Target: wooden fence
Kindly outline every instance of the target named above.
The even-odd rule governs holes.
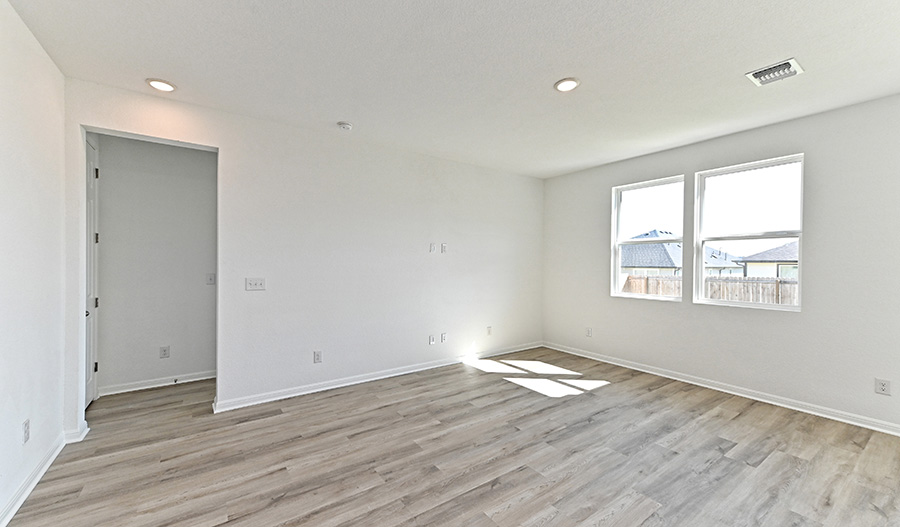
[[[744,302],[790,305],[798,305],[798,281],[794,278],[720,276],[722,277],[706,277],[704,284],[705,298]]]
[[[790,278],[723,276],[707,276],[704,281],[704,295],[707,299],[787,305],[798,305],[798,283],[796,279]],[[682,276],[628,276],[622,291],[628,293],[682,297]]]
[[[629,275],[623,287],[623,293],[647,294],[652,295],[681,297],[682,293],[682,277],[678,276],[633,276]]]

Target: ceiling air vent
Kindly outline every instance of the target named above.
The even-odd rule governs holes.
[[[760,86],[767,84],[803,73],[803,70],[794,58],[787,60],[746,74],[746,77],[752,81],[755,85]]]

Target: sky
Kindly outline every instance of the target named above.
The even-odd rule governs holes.
[[[705,208],[703,217],[702,236],[725,236],[781,230],[800,230],[802,226],[801,208],[802,198],[802,162],[789,163],[705,178]],[[676,236],[683,236],[684,224],[684,182],[679,182],[623,191],[619,219],[619,239],[628,239],[655,229],[673,232]],[[736,256],[746,256],[788,243],[790,238],[744,241],[722,241],[709,244]],[[688,219],[693,221],[693,210]]]

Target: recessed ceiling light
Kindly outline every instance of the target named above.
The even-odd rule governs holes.
[[[568,92],[574,90],[580,83],[576,78],[570,77],[569,78],[565,78],[558,81],[554,84],[554,88],[558,91],[563,92]]]
[[[336,123],[338,124],[337,125],[341,130],[348,131],[352,130],[352,123],[345,121],[340,121]]]
[[[165,92],[171,92],[177,89],[175,85],[166,81],[159,79],[148,78],[146,81],[150,86],[157,90]]]

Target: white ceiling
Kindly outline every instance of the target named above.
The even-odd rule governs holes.
[[[352,121],[354,137],[431,155],[526,175],[548,177],[900,92],[900,1],[890,0],[405,0],[9,0],[66,76],[151,94],[143,79],[158,76],[179,85],[172,99],[337,134],[336,120]],[[807,73],[759,89],[744,77],[744,73],[795,56]],[[583,84],[573,92],[561,95],[551,88],[556,80],[575,75]]]

